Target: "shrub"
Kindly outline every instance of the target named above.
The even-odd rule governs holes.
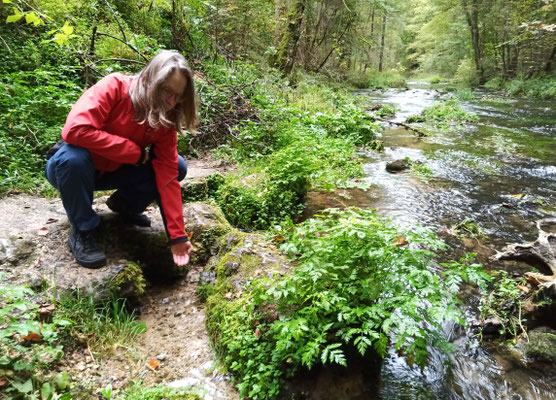
[[[332,209],[315,219],[309,220],[287,232],[282,248],[295,264],[294,270],[286,276],[254,280],[237,300],[228,301],[220,289],[208,296],[208,324],[220,327],[213,339],[227,366],[235,375],[242,396],[255,399],[272,399],[279,393],[283,380],[301,370],[319,364],[349,364],[347,353],[352,347],[362,355],[374,353],[384,357],[389,344],[394,344],[399,353],[404,354],[410,363],[427,364],[430,345],[448,352],[453,348],[444,335],[442,322],[449,319],[463,324],[463,315],[457,295],[460,284],[465,281],[475,282],[484,288],[487,277],[478,264],[469,264],[471,258],[443,265],[445,269],[440,275],[435,274],[433,266],[434,251],[443,248],[443,244],[428,230],[418,227],[400,228],[377,216],[372,211],[353,209],[342,211]]]

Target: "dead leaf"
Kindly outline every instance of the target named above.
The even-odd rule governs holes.
[[[406,239],[406,237],[404,236],[396,236],[394,239],[393,243],[394,245],[399,247],[408,245],[409,243]]]
[[[45,304],[39,304],[39,308],[37,312],[42,316],[45,316],[50,315],[54,312],[55,308],[55,305],[53,304],[49,304],[43,303]]]
[[[4,386],[8,382],[6,378],[4,377],[0,377],[0,387]]]
[[[272,241],[278,243],[282,243],[286,241],[285,237],[283,235],[277,234],[272,239]]]
[[[235,296],[236,298],[240,298],[242,295],[242,291],[237,291],[239,292],[236,292]]]
[[[232,299],[233,294],[231,293],[233,292],[228,292],[227,294],[226,292],[225,298],[229,300]]]
[[[530,291],[528,287],[523,285],[517,285],[518,289],[520,289],[523,293],[528,294]]]
[[[40,257],[38,258],[37,259],[33,265],[35,267],[39,267],[41,263],[40,261]]]
[[[32,331],[29,331],[27,335],[25,335],[22,337],[24,340],[33,342],[37,343],[42,341],[42,336]]]
[[[255,335],[259,340],[262,336],[262,333],[260,329],[258,328],[257,327],[254,333]]]
[[[523,194],[511,194],[512,197],[520,198],[523,197]]]
[[[38,230],[37,235],[41,236],[45,236],[47,235],[49,231],[48,232],[48,228],[44,227],[43,227]]]
[[[47,219],[46,224],[49,224],[54,223],[58,221],[58,219],[52,218],[48,218],[48,221]]]
[[[190,241],[192,239],[194,232],[190,232],[186,233]]]
[[[263,273],[263,269],[257,269],[255,272],[255,276],[258,276],[262,274]]]
[[[159,361],[155,359],[151,359],[146,363],[146,367],[152,371],[155,371],[159,366]]]

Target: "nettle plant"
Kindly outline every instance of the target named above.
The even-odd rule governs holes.
[[[401,228],[378,216],[371,210],[350,209],[346,210],[330,209],[326,213],[290,229],[281,248],[291,259],[295,267],[292,273],[282,277],[267,278],[254,281],[238,300],[227,303],[219,312],[222,317],[218,349],[225,354],[224,359],[236,376],[241,395],[252,399],[271,399],[278,394],[284,380],[303,368],[335,363],[346,366],[353,351],[380,361],[390,344],[411,363],[423,366],[427,363],[430,345],[448,352],[454,347],[446,338],[442,326],[443,321],[450,320],[464,324],[457,293],[462,282],[473,282],[484,288],[488,277],[479,264],[471,264],[469,258],[439,266],[432,260],[444,245],[429,229],[417,226]]]

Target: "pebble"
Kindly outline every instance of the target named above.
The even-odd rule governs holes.
[[[180,379],[169,383],[168,386],[172,388],[176,388],[187,387],[196,385],[200,383],[199,379],[188,377],[189,378]]]
[[[162,354],[157,355],[155,358],[161,361],[163,361],[167,359],[168,358],[168,354],[164,353],[160,353]]]
[[[169,298],[165,297],[167,298],[162,299],[162,304],[165,304],[169,303],[170,299],[169,301]]]

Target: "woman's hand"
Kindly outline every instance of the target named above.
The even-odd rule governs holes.
[[[181,243],[175,244],[171,246],[171,250],[173,255],[174,262],[179,266],[184,266],[188,263],[190,258],[190,254],[193,249],[192,243],[188,241]]]

